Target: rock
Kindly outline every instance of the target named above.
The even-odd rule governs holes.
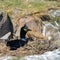
[[[0,13],[0,21],[1,21],[3,17],[3,13],[1,11]]]
[[[42,21],[49,21],[51,19],[49,15],[43,15],[40,17]]]
[[[60,39],[59,37],[60,37],[59,27],[57,26],[55,25],[57,24],[53,25],[52,23],[48,22],[43,22],[44,26],[43,24],[43,31],[42,32],[43,36],[49,37],[48,38],[48,40],[56,40]],[[55,23],[54,21],[53,23]]]
[[[5,55],[7,56],[4,56],[0,57],[0,60],[12,60],[19,59],[17,57],[9,56]]]
[[[49,51],[42,54],[35,55],[31,55],[22,57],[14,56],[8,55],[10,56],[6,55],[2,56],[1,55],[0,60],[60,60],[60,50],[58,49],[57,49],[53,51]]]
[[[9,32],[2,37],[0,39],[6,39],[4,40],[8,39],[11,34],[11,32]]]
[[[51,47],[55,47],[54,46],[57,48],[60,48],[60,40],[55,40],[57,41],[53,41],[51,45]]]
[[[37,55],[31,55],[22,57],[12,56],[8,55],[10,56],[7,55],[3,56],[0,57],[0,60],[60,60],[60,50],[58,48],[57,50],[51,51],[46,52],[40,55],[41,54]]]
[[[19,60],[60,60],[60,52],[58,48],[57,50],[45,52],[44,54],[40,55],[32,55],[23,57]]]
[[[20,37],[20,30],[23,25],[26,24],[29,28],[30,29],[35,32],[35,31],[39,31],[37,32],[41,33],[42,25],[41,24],[41,20],[36,20],[33,16],[27,15],[29,16],[25,16],[19,19],[21,20],[18,21],[18,25],[15,35],[19,37]]]
[[[60,17],[60,10],[58,9],[50,9],[48,12],[48,14],[52,17]]]
[[[0,39],[2,37],[9,32],[11,32],[11,33],[10,37],[8,35],[9,39],[11,36],[12,39],[13,35],[13,26],[10,18],[8,14],[3,14],[5,13],[2,14],[1,12],[0,17]]]

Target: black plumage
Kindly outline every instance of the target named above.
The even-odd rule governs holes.
[[[15,50],[20,47],[25,46],[23,45],[27,44],[28,40],[26,37],[26,33],[29,31],[32,31],[25,25],[21,28],[20,35],[20,40],[16,39],[18,40],[12,40],[7,42],[7,46],[11,46],[10,47],[11,50]]]

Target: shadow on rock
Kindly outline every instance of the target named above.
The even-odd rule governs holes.
[[[0,12],[0,38],[7,34],[7,33],[11,32],[10,36],[7,37],[7,39],[13,38],[13,25],[10,17],[7,13],[5,14],[2,12]],[[4,39],[5,39],[5,38],[4,37]]]

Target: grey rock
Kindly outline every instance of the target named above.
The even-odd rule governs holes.
[[[13,26],[10,18],[8,14],[6,13],[7,14],[2,14],[1,12],[0,17],[0,39],[2,37],[9,32],[11,32],[11,37],[10,35],[11,39],[13,35]]]
[[[44,54],[40,55],[33,55],[24,57],[19,60],[60,60],[60,52],[57,48],[57,50],[45,52]]]
[[[59,17],[60,15],[60,10],[53,10],[53,9],[49,11],[48,14],[52,17]]]

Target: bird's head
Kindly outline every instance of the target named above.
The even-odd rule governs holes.
[[[25,24],[23,28],[24,31],[26,32],[31,31],[31,28],[30,30],[26,24]]]
[[[26,33],[29,31],[31,31],[31,28],[30,30],[26,24],[21,28],[20,34],[20,38],[25,38],[26,37]]]

